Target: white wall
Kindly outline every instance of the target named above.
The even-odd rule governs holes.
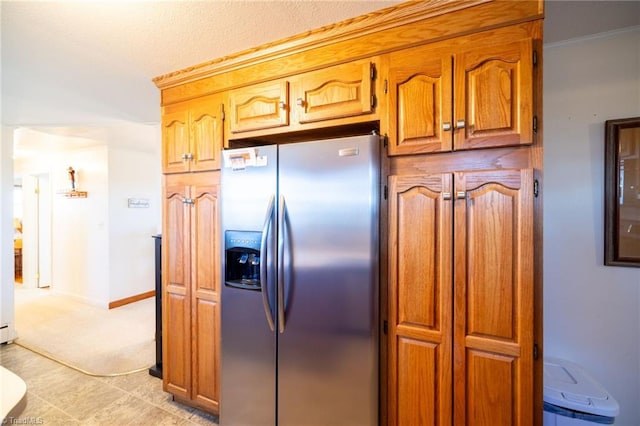
[[[144,293],[155,289],[154,242],[151,236],[160,232],[161,202],[161,168],[160,159],[148,153],[119,148],[109,150],[109,207],[110,227],[109,231],[110,287],[110,301],[120,300],[130,296]],[[148,201],[148,208],[128,208],[129,198],[140,200],[139,206]]]
[[[15,339],[14,306],[14,299],[13,288],[14,284],[13,221],[13,160],[12,155],[13,129],[6,127],[2,127],[0,137],[0,328],[0,344]]]
[[[604,122],[609,119],[640,116],[640,27],[635,27],[623,32],[612,33],[545,46],[544,51],[544,286],[544,333],[545,355],[569,359],[585,367],[620,402],[621,410],[615,424],[623,426],[640,426],[640,268],[603,266],[604,162]]]
[[[108,307],[110,288],[109,227],[108,147],[104,145],[69,151],[56,157],[51,174],[52,190],[52,246],[52,291],[75,297],[87,303],[102,307]],[[59,192],[71,190],[67,169],[70,165],[76,170],[76,190],[88,192],[88,198],[68,198]]]
[[[13,287],[14,283],[13,242],[13,149],[12,129],[4,126],[0,126],[0,344],[15,339]],[[2,102],[0,102],[0,119],[2,116]],[[2,93],[2,78],[0,78],[0,93]],[[2,45],[0,31],[0,51]],[[0,6],[0,19],[2,8]]]

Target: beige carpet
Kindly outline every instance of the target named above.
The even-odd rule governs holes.
[[[14,342],[91,375],[121,375],[147,368],[155,364],[155,298],[151,298],[109,310],[91,306],[62,295],[51,294],[46,290],[16,290],[15,321],[18,339]]]

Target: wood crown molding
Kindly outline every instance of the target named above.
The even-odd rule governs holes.
[[[246,66],[274,59],[294,52],[299,52],[316,48],[329,44],[344,41],[383,30],[398,27],[422,20],[490,2],[496,0],[429,0],[425,1],[411,1],[312,30],[284,39],[259,46],[153,78],[152,80],[159,89],[163,89],[190,82],[206,77],[230,71]]]

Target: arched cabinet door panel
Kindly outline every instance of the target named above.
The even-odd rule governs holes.
[[[454,84],[457,91],[454,110],[454,123],[456,128],[454,139],[454,150],[472,149],[501,146],[510,146],[532,144],[534,123],[533,114],[533,48],[531,38],[518,41],[489,46],[463,52],[455,56]]]
[[[454,373],[454,424],[497,425],[531,425],[534,399],[534,345],[533,324],[534,320],[533,173],[531,169],[517,170],[495,170],[454,174],[455,199],[454,206],[454,332],[453,345]]]
[[[388,100],[389,140],[389,155],[413,154],[451,151],[452,147],[452,65],[452,57],[449,51],[444,52],[427,46],[412,49],[408,52],[399,52],[390,55],[388,81],[389,96]]]
[[[284,79],[271,82],[257,84],[229,91],[230,115],[230,133],[235,134],[249,131],[289,126],[290,109],[289,100],[289,82]]]
[[[452,389],[452,272],[451,267],[452,245],[452,174],[416,176],[389,176],[389,406],[389,425],[451,425]]]
[[[293,79],[292,86],[293,109],[298,123],[307,123],[369,114],[373,112],[375,107],[373,83],[378,67],[376,58],[355,61],[303,74]]]

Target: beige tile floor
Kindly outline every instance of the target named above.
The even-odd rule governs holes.
[[[15,344],[1,344],[0,349],[0,364],[20,376],[27,383],[27,401],[25,409],[13,419],[7,419],[9,424],[23,423],[53,425],[188,425],[215,425],[219,421],[216,417],[172,401],[170,395],[162,391],[162,382],[145,371],[117,377],[97,377],[89,376],[67,367]]]

